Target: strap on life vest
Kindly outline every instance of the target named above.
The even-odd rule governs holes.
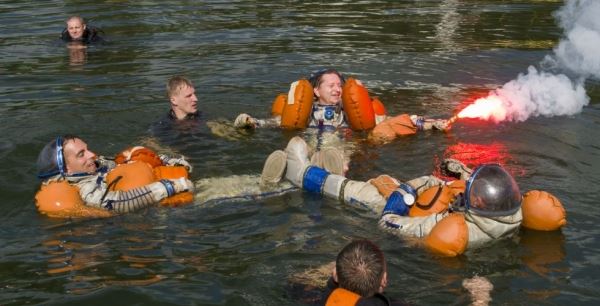
[[[351,306],[356,305],[361,298],[361,296],[355,293],[345,289],[341,288],[335,288],[332,292],[328,298],[325,305],[328,306]]]
[[[433,214],[440,213],[448,209],[453,197],[448,187],[444,186],[433,186],[422,193],[418,196],[415,205],[412,206],[409,212],[409,217],[416,217],[427,216]]]

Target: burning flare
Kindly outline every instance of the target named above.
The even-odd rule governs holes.
[[[492,120],[496,122],[504,121],[507,115],[507,111],[504,107],[504,104],[502,100],[499,96],[493,94],[487,97],[477,99],[474,103],[468,106],[457,114],[455,118],[477,118],[485,120]]]

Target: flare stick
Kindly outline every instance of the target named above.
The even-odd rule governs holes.
[[[448,127],[449,127],[454,124],[454,122],[458,120],[459,119],[458,115],[459,114],[455,115],[450,118],[449,118],[447,123]]]

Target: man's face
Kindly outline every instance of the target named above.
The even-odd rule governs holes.
[[[77,139],[66,140],[63,146],[63,151],[66,167],[67,174],[84,173],[94,173],[97,169],[95,162],[96,156],[94,152],[88,151],[87,144],[80,139],[76,138]]]
[[[73,40],[79,40],[82,38],[84,30],[85,30],[85,25],[83,24],[82,23],[80,19],[76,18],[71,18],[67,23],[67,30],[69,34]]]
[[[341,81],[337,74],[333,73],[329,73],[322,76],[320,85],[314,89],[314,94],[319,98],[319,104],[324,105],[335,105],[341,102],[342,86]]]
[[[178,117],[181,113],[184,116],[188,114],[192,114],[197,112],[197,102],[198,100],[195,94],[195,88],[185,85],[183,85],[180,89],[173,94],[170,98],[171,103],[174,111]]]

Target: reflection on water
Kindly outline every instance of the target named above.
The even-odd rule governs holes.
[[[83,43],[79,42],[72,42],[68,43],[67,48],[69,55],[69,61],[70,65],[74,66],[81,65],[85,64],[87,60],[87,48]]]
[[[260,118],[269,117],[271,101],[292,82],[321,67],[331,67],[362,80],[372,94],[380,97],[391,115],[410,113],[445,119],[490,90],[508,82],[550,53],[562,34],[552,15],[563,1],[428,1],[258,2],[253,0],[186,2],[166,5],[158,1],[69,2],[10,1],[0,4],[2,23],[0,81],[0,191],[3,195],[0,237],[0,305],[47,303],[51,304],[122,303],[153,305],[297,305],[300,297],[285,286],[290,277],[329,263],[344,245],[355,237],[369,238],[381,246],[389,263],[389,297],[415,304],[470,304],[471,298],[462,281],[483,275],[493,285],[492,304],[582,304],[600,301],[597,258],[600,212],[596,209],[600,166],[598,90],[598,82],[590,80],[585,84],[592,103],[575,116],[529,118],[526,122],[494,124],[475,120],[459,120],[448,133],[424,132],[379,147],[367,142],[365,132],[343,133],[329,140],[327,135],[269,129],[242,132],[232,131],[229,123],[242,111]],[[268,189],[256,183],[265,159],[273,150],[281,149],[296,135],[304,136],[314,148],[331,141],[346,145],[351,179],[366,180],[385,173],[404,180],[436,172],[441,159],[451,157],[473,166],[491,162],[501,163],[514,175],[522,190],[543,189],[557,196],[564,203],[570,221],[560,233],[521,232],[517,237],[451,259],[440,258],[377,229],[376,217],[329,199],[292,189]],[[34,162],[41,147],[55,136],[74,132],[84,138],[93,151],[109,156],[140,142],[163,152],[186,154],[194,167],[192,178],[198,188],[195,204],[177,208],[154,208],[110,219],[77,221],[49,219],[36,213],[32,200],[38,184]],[[165,92],[166,79],[182,73],[194,81],[203,115],[201,123],[152,133],[153,124],[161,120],[169,107]],[[104,30],[108,43],[86,48],[69,48],[57,39],[67,16],[77,13]]]
[[[522,253],[524,263],[533,271],[543,277],[550,277],[550,274],[555,272],[562,273],[568,272],[568,267],[557,265],[561,263],[566,256],[565,243],[565,238],[563,233],[559,231],[551,232],[543,232],[524,230],[521,234],[521,238],[520,242],[523,246]]]
[[[482,144],[458,142],[458,143],[448,146],[443,153],[443,158],[450,158],[459,160],[467,166],[473,168],[483,164],[495,163],[500,165],[508,171],[512,175],[516,177],[525,175],[524,170],[515,164],[514,158],[510,154],[509,150],[506,145],[500,142],[492,142],[488,144]],[[435,172],[434,174],[438,175],[441,173]]]

